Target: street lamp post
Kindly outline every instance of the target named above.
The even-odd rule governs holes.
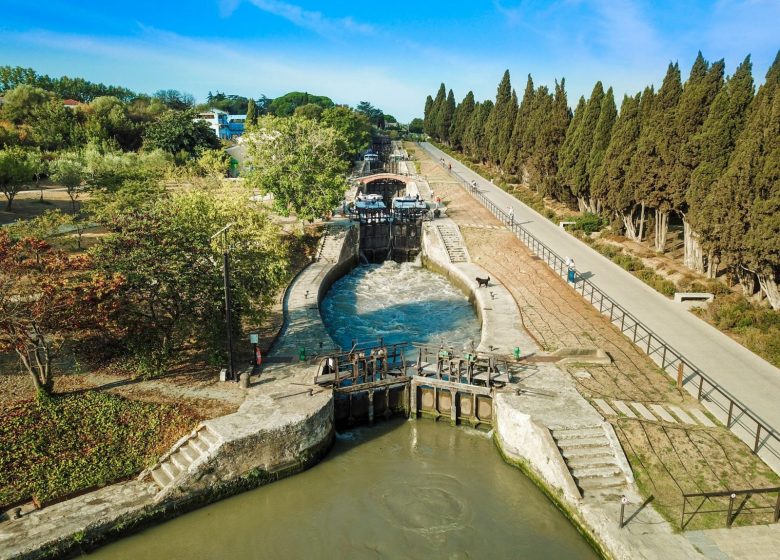
[[[225,304],[226,330],[226,342],[228,357],[228,364],[227,379],[235,382],[236,378],[234,367],[231,312],[232,303],[230,285],[229,249],[228,240],[228,231],[235,223],[229,223],[211,237],[212,240],[218,236],[222,235],[223,255],[223,276]]]

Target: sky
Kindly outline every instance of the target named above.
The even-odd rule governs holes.
[[[179,89],[204,102],[209,90],[252,97],[275,97],[290,91],[306,91],[354,106],[364,99],[404,122],[422,115],[426,95],[434,95],[443,81],[459,102],[470,89],[478,100],[494,98],[498,82],[507,68],[520,97],[529,72],[537,85],[553,86],[555,80],[565,78],[570,106],[582,95],[588,96],[597,79],[614,88],[617,100],[650,84],[660,85],[669,62],[678,62],[685,78],[699,49],[710,62],[724,57],[728,74],[750,53],[756,82],[760,84],[780,45],[780,0],[656,1],[628,0],[562,0],[550,2],[518,0],[367,2],[288,0],[137,0],[130,2],[79,0],[0,0],[0,65],[24,66],[52,76],[70,75],[149,93],[162,89]]]

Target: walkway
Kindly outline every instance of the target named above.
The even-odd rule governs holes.
[[[432,154],[435,159],[443,158],[446,163],[451,163],[453,172],[469,182],[475,181],[485,196],[500,208],[513,208],[515,219],[534,236],[560,255],[574,257],[579,273],[587,272],[592,282],[608,294],[734,396],[750,407],[755,414],[775,430],[780,429],[780,407],[777,400],[780,393],[780,370],[648,286],[641,281],[504,191],[429,143],[421,143],[422,147]],[[780,444],[766,444],[760,454],[776,472],[780,472]],[[741,430],[734,430],[752,448],[754,435]],[[725,415],[721,409],[704,402],[712,412],[725,422]]]

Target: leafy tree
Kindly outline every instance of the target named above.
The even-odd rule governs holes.
[[[297,107],[294,112],[294,116],[306,118],[316,121],[319,121],[322,116],[323,111],[322,107],[318,105],[313,103],[308,104]]]
[[[32,380],[39,396],[46,396],[52,392],[54,377],[54,361],[64,343],[82,329],[98,327],[109,315],[114,305],[113,297],[121,282],[98,276],[84,275],[90,261],[82,257],[70,257],[59,251],[54,250],[44,241],[28,237],[14,242],[6,231],[0,231],[0,319],[0,352],[15,352]]]
[[[324,109],[335,106],[333,102],[329,97],[312,95],[305,92],[290,92],[280,97],[276,98],[268,104],[268,113],[277,116],[292,116],[297,107],[311,103],[321,106]]]
[[[23,185],[32,179],[35,171],[26,151],[20,147],[15,146],[0,150],[0,190],[7,199],[6,210],[10,211],[15,197],[22,189]]]
[[[82,136],[77,128],[78,124],[75,112],[63,106],[62,102],[56,98],[36,106],[32,109],[29,120],[32,130],[32,138],[34,143],[42,149],[52,151],[73,146],[80,141]]]
[[[137,150],[141,145],[142,140],[140,128],[130,118],[125,105],[118,99],[114,97],[98,97],[88,105],[79,109],[85,113],[86,120],[84,124],[87,140],[92,142],[113,141],[125,150]]]
[[[218,149],[216,150],[206,150],[201,153],[197,161],[197,166],[200,172],[205,175],[209,175],[219,177],[225,177],[230,170],[231,156],[224,150]]]
[[[347,186],[345,176],[349,164],[341,157],[346,139],[334,129],[313,121],[296,117],[285,119],[266,117],[260,119],[254,132],[246,136],[245,141],[248,147],[249,161],[253,169],[247,182],[262,192],[274,194],[274,209],[283,215],[293,212],[302,220],[313,220],[328,215],[342,200]]]
[[[207,97],[207,108],[216,108],[227,112],[230,114],[247,114],[248,112],[249,99],[245,97],[237,95],[227,95],[221,92],[212,95],[210,91]]]
[[[17,124],[30,121],[34,111],[39,107],[49,102],[54,98],[53,94],[40,88],[24,84],[22,84],[8,91],[4,95],[4,102],[2,106],[2,112],[4,117]]]
[[[385,125],[384,114],[382,110],[373,106],[372,104],[366,101],[360,101],[356,107],[356,111],[365,115],[371,123],[379,128],[384,128]]]
[[[72,211],[76,212],[76,201],[79,196],[85,173],[85,168],[83,160],[79,154],[75,153],[63,153],[49,164],[50,178],[55,182],[65,187],[71,202]]]
[[[410,121],[409,126],[409,132],[415,134],[420,134],[424,133],[424,120],[419,118],[415,118]]]
[[[184,152],[191,156],[204,149],[215,149],[221,146],[219,140],[205,121],[194,120],[195,114],[189,111],[175,111],[171,110],[163,114],[158,120],[147,127],[144,137],[144,147],[149,150],[158,149],[173,154]]]
[[[342,158],[346,161],[353,161],[355,156],[370,145],[372,128],[371,124],[367,116],[344,106],[337,106],[323,110],[322,114],[321,123],[335,129],[339,134],[339,139],[343,141]]]
[[[124,281],[123,292],[130,306],[120,320],[127,333],[125,340],[129,350],[138,358],[139,370],[152,374],[162,371],[170,358],[188,339],[195,338],[203,342],[212,355],[223,356],[224,311],[222,301],[221,247],[210,238],[223,224],[234,223],[229,236],[231,258],[234,331],[238,331],[242,320],[259,319],[272,300],[287,271],[288,261],[284,246],[279,239],[279,230],[259,207],[252,206],[246,193],[238,197],[234,191],[207,189],[193,189],[164,196],[132,213],[118,213],[108,223],[111,234],[92,249],[97,268],[107,274],[120,274]]]
[[[177,111],[186,111],[192,108],[195,103],[194,97],[190,94],[173,89],[169,89],[165,90],[158,90],[153,97],[157,99],[170,109]]]

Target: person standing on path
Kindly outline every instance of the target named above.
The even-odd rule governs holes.
[[[508,217],[510,222],[510,225],[513,226],[514,224],[514,208],[511,206],[509,206],[507,212]]]
[[[576,272],[574,258],[567,256],[565,262],[568,271],[567,274],[567,278],[568,282],[575,283]]]

